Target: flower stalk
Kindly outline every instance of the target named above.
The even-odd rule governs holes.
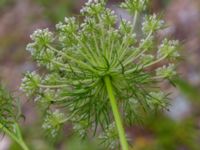
[[[116,100],[114,95],[114,91],[113,90],[111,81],[109,76],[105,76],[104,79],[105,84],[107,89],[107,91],[109,98],[113,113],[115,121],[119,136],[120,142],[122,149],[123,150],[128,150],[128,144],[127,142],[125,133],[122,121],[118,108]]]

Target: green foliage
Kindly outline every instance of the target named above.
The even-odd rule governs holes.
[[[9,130],[13,130],[13,124],[14,124],[16,120],[15,116],[15,112],[13,102],[13,100],[9,93],[4,89],[4,86],[3,88],[1,84],[0,87],[0,107],[1,105],[0,110],[0,127],[2,131],[2,128],[5,128]]]
[[[163,28],[163,21],[160,21],[156,15],[151,16],[147,15],[142,24],[143,33],[142,37],[136,34],[135,25],[137,22],[137,13],[145,9],[145,5],[140,4],[147,1],[131,0],[127,0],[121,6],[129,11],[135,12],[133,23],[123,19],[117,20],[115,12],[105,7],[106,3],[102,0],[97,0],[93,1],[88,1],[80,12],[84,19],[81,24],[75,17],[65,18],[64,22],[57,23],[55,33],[50,32],[48,29],[36,30],[31,37],[33,43],[28,44],[27,50],[31,52],[32,57],[37,61],[38,65],[46,68],[48,72],[42,75],[28,72],[25,76],[21,88],[29,95],[35,94],[35,100],[39,103],[46,104],[45,110],[55,111],[55,107],[65,114],[61,120],[70,121],[75,125],[74,129],[77,129],[81,135],[89,135],[91,129],[96,135],[102,130],[106,132],[109,128],[113,121],[111,114],[111,108],[104,78],[109,77],[113,90],[126,124],[132,124],[146,114],[153,112],[158,109],[167,108],[166,95],[162,93],[155,83],[159,82],[163,78],[170,78],[175,74],[173,64],[168,67],[155,68],[154,70],[148,71],[150,67],[165,60],[165,65],[179,56],[177,52],[177,42],[165,40],[157,47],[155,35],[158,30]],[[57,123],[60,124],[60,115],[54,116],[57,112],[53,112],[45,120],[48,131],[52,132],[57,131]],[[116,25],[118,21],[120,22],[118,26]]]
[[[17,122],[18,115],[17,108],[11,95],[6,91],[2,85],[0,85],[0,120],[0,131],[2,131],[9,136],[16,142],[20,145],[23,150],[28,150],[28,148],[24,142],[22,137],[20,129]]]

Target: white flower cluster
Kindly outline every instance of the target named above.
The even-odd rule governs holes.
[[[107,24],[114,25],[116,23],[117,17],[118,16],[116,16],[114,11],[107,8],[106,8],[102,14],[100,14],[100,16],[101,20],[105,22]]]
[[[126,1],[122,3],[121,6],[123,8],[127,10],[132,13],[144,11],[146,9],[148,0],[124,0]]]
[[[39,29],[35,30],[31,36],[29,37],[34,41],[36,42],[33,44],[38,45],[40,45],[38,44],[44,45],[52,42],[54,38],[53,35],[53,33],[49,31],[49,29],[48,28],[44,29]],[[27,46],[30,47],[30,46],[31,45]],[[30,48],[26,49],[29,50],[29,49]]]
[[[166,57],[170,59],[175,59],[179,57],[180,57],[180,55],[177,50],[179,46],[179,42],[177,41],[172,40],[164,39],[161,45],[159,46],[158,51],[157,57],[159,58],[164,57]]]
[[[176,75],[175,66],[174,64],[171,64],[167,65],[169,66],[165,65],[157,69],[156,72],[157,76],[160,76],[161,77],[170,79]]]
[[[159,20],[156,14],[154,14],[150,16],[146,16],[143,23],[142,24],[142,29],[143,33],[145,33],[147,35],[150,33],[154,32],[163,28],[164,26],[164,22],[163,20]]]
[[[56,25],[56,29],[59,31],[66,32],[66,33],[69,32],[70,33],[76,31],[78,27],[76,23],[76,18],[74,17],[65,17],[64,22],[64,23],[61,22]]]
[[[46,131],[47,129],[47,133],[50,134],[52,135],[46,135],[54,138],[58,135],[58,132],[60,129],[63,123],[64,115],[64,114],[59,112],[59,110],[55,110],[54,112],[48,111],[45,120],[44,118],[44,122],[42,126]]]
[[[76,21],[76,18],[74,17],[65,17],[63,24],[62,22],[60,22],[56,25],[56,29],[57,29],[59,35],[58,40],[61,42],[63,42],[63,45],[67,46],[71,45],[71,44],[74,40],[74,36],[73,34],[77,32],[79,27],[79,26]]]
[[[21,83],[20,89],[23,91],[29,96],[33,95],[38,89],[39,87],[40,82],[41,84],[41,77],[37,74],[35,73],[37,72],[27,72],[22,80],[22,85]]]
[[[80,13],[84,15],[85,14],[89,15],[93,15],[100,14],[105,8],[104,6],[105,4],[104,0],[89,0],[86,4],[85,2],[85,7],[83,7],[80,11]]]
[[[54,52],[53,52],[47,48],[46,49],[47,45],[48,45],[53,42],[54,38],[53,33],[48,30],[50,29],[38,29],[30,36],[31,38],[34,42],[28,44],[26,48],[32,55],[35,60],[39,63],[38,65],[48,64],[49,66],[49,62],[54,56]]]

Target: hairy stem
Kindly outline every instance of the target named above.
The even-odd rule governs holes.
[[[125,133],[121,118],[117,105],[115,97],[113,91],[112,85],[110,79],[110,77],[109,76],[105,76],[104,79],[104,81],[106,85],[107,90],[111,105],[114,117],[118,132],[121,146],[122,148],[122,150],[128,150],[128,144],[127,142]]]

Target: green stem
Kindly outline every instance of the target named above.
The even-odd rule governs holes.
[[[21,138],[19,141],[20,146],[25,150],[29,150],[29,149],[25,143]]]
[[[9,136],[23,148],[23,150],[29,150],[29,149],[25,143],[22,138],[21,134],[21,132],[19,137],[18,137],[5,127],[1,124],[0,125],[1,126],[3,131]]]
[[[136,11],[134,17],[133,24],[133,28],[135,28],[137,22],[138,12],[139,11]]]
[[[113,91],[112,85],[110,79],[110,77],[109,76],[105,76],[104,79],[104,81],[106,85],[107,90],[111,105],[113,113],[117,128],[119,136],[120,142],[122,149],[123,150],[128,150],[128,144],[126,138],[125,132],[123,126],[120,114],[118,110],[118,109],[115,97]]]
[[[164,55],[164,56],[157,60],[152,62],[151,63],[144,66],[144,68],[148,67],[160,62],[165,59],[168,55]]]

